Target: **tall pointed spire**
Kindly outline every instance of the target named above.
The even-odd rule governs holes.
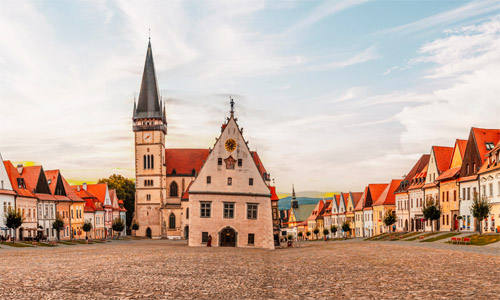
[[[151,42],[149,41],[143,74],[137,107],[136,111],[135,118],[162,118],[162,112],[161,107],[159,101],[159,92],[156,75],[151,46]]]
[[[292,193],[291,208],[298,208],[298,202],[296,198],[296,194],[294,189],[294,185],[292,183]]]

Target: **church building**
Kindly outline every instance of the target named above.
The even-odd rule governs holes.
[[[273,226],[273,215],[278,218],[277,211],[273,214],[272,203],[277,207],[277,198],[274,187],[270,187],[270,177],[256,152],[250,151],[234,116],[234,103],[231,99],[230,116],[222,126],[221,133],[213,148],[201,149],[171,149],[164,147],[167,133],[167,121],[165,107],[160,98],[150,41],[149,42],[138,101],[134,103],[133,120],[133,127],[135,142],[136,195],[134,221],[140,225],[136,235],[152,238],[189,239],[189,246],[204,246],[211,236],[213,246],[256,247],[270,249],[274,249]]]

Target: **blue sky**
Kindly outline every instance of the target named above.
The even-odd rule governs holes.
[[[60,168],[68,178],[91,181],[117,172],[133,178],[133,137],[131,131],[131,118],[134,95],[138,94],[150,27],[159,86],[166,101],[169,126],[167,147],[211,147],[229,110],[229,94],[235,98],[237,117],[252,150],[257,150],[276,183],[279,191],[288,192],[293,182],[300,191],[361,191],[367,183],[387,182],[406,173],[422,153],[428,153],[432,145],[452,145],[456,138],[467,139],[470,126],[500,129],[500,1],[259,1],[52,1],[0,2],[0,99],[2,106],[0,113],[0,151],[5,159],[16,161],[36,161],[48,169]]]

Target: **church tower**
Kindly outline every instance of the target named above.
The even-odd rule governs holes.
[[[133,130],[135,138],[135,164],[136,186],[135,211],[134,220],[140,225],[137,235],[158,238],[162,236],[162,231],[161,208],[166,196],[166,181],[165,177],[166,173],[165,160],[165,137],[167,133],[167,123],[166,119],[165,108],[159,96],[159,92],[155,70],[151,45],[149,40],[147,51],[138,102],[137,105],[134,100],[133,121]]]

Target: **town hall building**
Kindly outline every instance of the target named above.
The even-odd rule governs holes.
[[[234,116],[234,101],[231,100],[231,108],[230,115],[222,126],[220,135],[212,149],[169,149],[164,146],[167,133],[167,121],[165,108],[160,98],[150,41],[149,41],[138,102],[134,103],[133,124],[135,143],[136,196],[134,222],[139,224],[137,235],[151,238],[188,239],[190,246],[204,246],[211,237],[213,246],[231,246],[273,249],[275,244],[273,236],[279,228],[274,228],[273,215],[278,221],[277,200],[274,187],[270,187],[270,177],[256,152],[250,151]]]

